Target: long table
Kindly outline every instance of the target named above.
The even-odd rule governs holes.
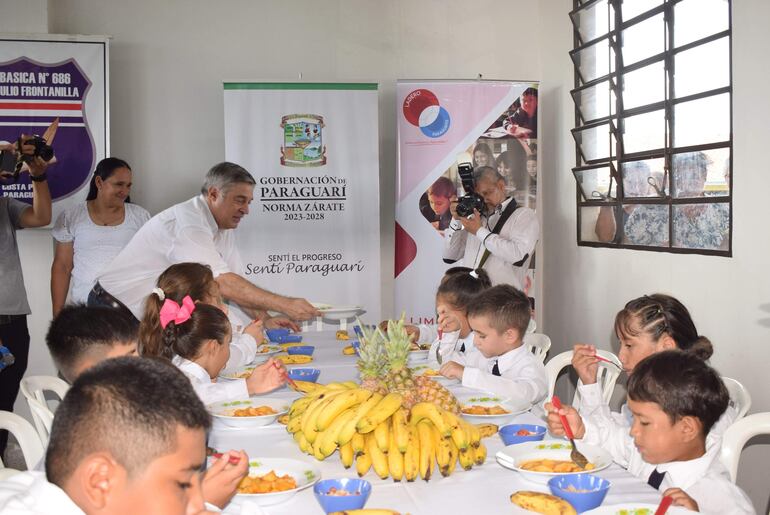
[[[428,482],[420,481],[395,483],[391,479],[381,480],[372,470],[364,477],[374,486],[366,508],[386,508],[413,515],[456,514],[531,513],[510,503],[509,494],[519,490],[531,490],[548,492],[548,486],[528,481],[516,472],[497,465],[494,455],[505,446],[498,436],[483,439],[489,453],[486,462],[467,472],[459,468],[449,477],[444,478],[437,474]],[[251,459],[274,457],[298,459],[318,466],[324,478],[357,477],[354,468],[346,470],[335,453],[321,463],[301,452],[283,425],[277,424],[251,429],[231,429],[215,422],[209,440],[209,445],[221,451],[232,449],[244,449]],[[312,363],[305,366],[321,369],[319,382],[326,383],[334,381],[357,380],[356,357],[343,355],[341,350],[347,343],[335,340],[335,331],[304,332],[303,344],[314,345],[315,351]],[[613,504],[625,502],[644,503],[657,503],[661,500],[659,492],[614,464],[596,474],[609,480],[612,485],[603,504]],[[306,488],[284,503],[258,509],[244,504],[230,503],[225,513],[265,513],[271,515],[310,515],[323,513],[312,492],[312,488]],[[531,411],[517,416],[512,422],[543,424],[542,411],[536,408]],[[284,388],[265,396],[273,398],[297,398],[298,394]],[[458,385],[450,388],[456,395],[473,391]]]

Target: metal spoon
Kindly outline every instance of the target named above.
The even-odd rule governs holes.
[[[574,436],[570,426],[566,418],[566,416],[559,414],[560,419],[565,430],[565,432],[571,443],[572,449],[570,456],[571,460],[584,470],[588,462],[587,458],[583,454],[578,451],[574,440]],[[562,405],[558,396],[554,395],[552,398],[552,403],[558,410],[562,408]]]

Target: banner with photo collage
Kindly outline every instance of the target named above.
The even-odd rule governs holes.
[[[239,249],[245,266],[239,273],[260,287],[285,295],[300,297],[337,308],[360,307],[366,310],[366,319],[377,320],[381,317],[378,122],[378,85],[374,83],[267,83],[224,83],[225,159],[242,165],[253,174],[257,182],[249,215],[243,219],[237,232]]]
[[[449,198],[464,194],[458,172],[458,164],[469,163],[476,169],[481,166],[492,166],[505,178],[507,195],[513,197],[519,205],[536,209],[538,173],[537,134],[537,83],[506,81],[399,81],[397,85],[398,131],[398,175],[396,217],[395,294],[395,313],[405,312],[410,323],[435,323],[435,292],[446,269],[456,265],[445,264],[442,258],[445,230],[451,221]],[[535,260],[533,256],[523,287],[536,307]]]

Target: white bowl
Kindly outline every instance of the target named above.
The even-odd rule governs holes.
[[[462,410],[465,406],[479,406],[490,407],[499,406],[509,413],[496,415],[474,415],[466,414],[461,412],[462,417],[468,421],[475,424],[488,423],[500,426],[504,425],[512,420],[517,415],[526,412],[531,408],[531,404],[521,405],[516,404],[507,398],[489,394],[479,393],[481,394],[465,395],[457,398]]]
[[[415,350],[413,351],[409,351],[408,356],[408,365],[412,366],[413,365],[423,364],[427,363],[429,350]]]
[[[226,401],[210,404],[207,408],[214,418],[217,419],[227,426],[239,428],[257,427],[267,425],[276,421],[277,417],[288,412],[291,402],[285,399],[253,398],[245,400],[236,400]],[[234,410],[251,407],[259,407],[262,406],[268,406],[278,413],[268,415],[247,417],[241,417],[233,416]]]
[[[652,515],[657,509],[659,505],[644,503],[624,503],[620,504],[601,506],[582,513],[585,515],[640,515],[646,513]],[[692,515],[693,512],[680,507],[670,506],[666,512],[667,515]]]
[[[249,475],[254,476],[261,476],[273,471],[279,476],[288,475],[294,478],[297,484],[297,488],[280,492],[260,494],[245,494],[239,493],[233,498],[233,502],[237,504],[245,500],[251,501],[261,506],[273,505],[284,502],[292,498],[296,493],[313,485],[321,478],[320,469],[314,464],[300,460],[277,458],[257,458],[250,460]]]
[[[414,375],[427,377],[443,385],[447,385],[458,384],[459,380],[455,379],[451,379],[438,374],[438,370],[425,363],[410,367],[412,370]],[[435,374],[429,373],[425,372],[435,372]]]
[[[503,467],[518,471],[525,478],[534,482],[545,484],[553,477],[561,475],[569,475],[581,473],[594,473],[608,467],[612,462],[612,456],[606,451],[599,447],[581,443],[577,444],[579,451],[587,458],[589,462],[595,465],[594,469],[570,473],[560,472],[538,472],[522,469],[519,465],[524,462],[532,460],[550,459],[555,460],[571,461],[570,455],[572,447],[569,442],[562,440],[544,440],[525,442],[508,446],[496,453],[496,460]]]

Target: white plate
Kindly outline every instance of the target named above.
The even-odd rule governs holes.
[[[438,374],[434,375],[429,375],[424,372],[428,371],[432,371],[437,372],[437,370],[429,365],[424,363],[409,367],[412,369],[414,375],[427,377],[443,385],[448,385],[457,384],[460,382],[456,379],[447,378]]]
[[[252,398],[245,400],[240,400],[226,401],[210,404],[207,408],[213,417],[217,419],[227,426],[239,428],[256,427],[267,425],[273,423],[279,416],[288,412],[291,402],[285,399]],[[262,406],[269,406],[278,413],[263,416],[243,417],[237,417],[232,415],[235,410],[250,407],[259,407]]]
[[[637,503],[624,503],[597,507],[597,508],[583,513],[583,515],[654,515],[658,506],[653,504]],[[693,512],[680,507],[671,506],[667,511],[667,515],[683,515],[692,514]]]
[[[571,461],[570,454],[572,447],[570,443],[562,440],[545,440],[541,441],[533,441],[507,446],[496,454],[497,462],[503,467],[518,471],[525,478],[534,482],[545,484],[554,476],[563,475],[570,475],[584,472],[593,473],[607,468],[612,462],[612,457],[608,452],[599,447],[581,443],[578,448],[583,455],[596,467],[592,470],[569,473],[557,472],[558,473],[528,471],[520,468],[519,464],[527,461],[545,459]]]
[[[409,350],[407,364],[412,368],[414,368],[414,365],[423,364],[427,363],[429,350],[415,350],[410,352]]]
[[[218,377],[224,379],[229,380],[246,379],[256,367],[255,363],[250,365],[242,366],[237,368],[233,370],[228,370],[224,369],[220,373]]]
[[[363,309],[359,306],[338,306],[340,307],[318,308],[321,312],[324,319],[338,321],[351,319],[363,313]]]
[[[238,493],[232,501],[236,503],[247,500],[262,506],[269,506],[287,501],[299,491],[310,487],[320,479],[321,473],[318,467],[311,463],[299,460],[276,458],[255,458],[250,461],[249,475],[256,476],[261,476],[273,471],[279,476],[288,475],[294,478],[297,484],[297,488],[280,492],[260,494],[244,494]]]
[[[528,411],[532,406],[528,404],[524,405],[518,405],[514,403],[507,398],[488,394],[473,394],[458,397],[461,409],[466,406],[479,406],[490,407],[499,406],[508,411],[510,413],[497,415],[470,415],[461,412],[462,417],[474,424],[488,423],[500,426],[505,425],[517,415]]]
[[[285,349],[278,345],[270,344],[264,344],[258,346],[257,351],[257,357],[265,357],[273,355],[284,351]]]

